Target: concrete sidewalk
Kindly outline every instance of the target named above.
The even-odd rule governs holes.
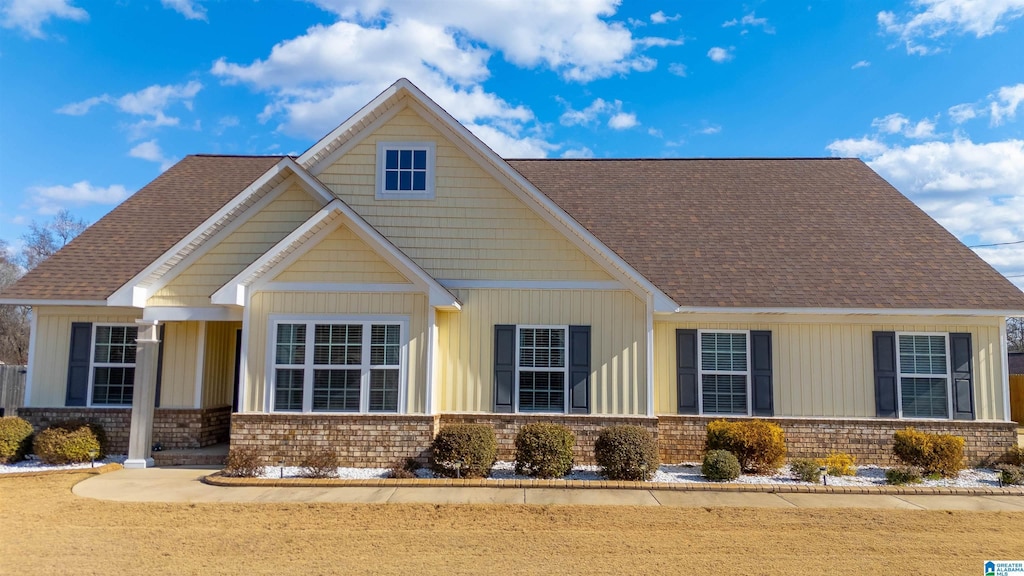
[[[867,508],[885,509],[1005,511],[1024,512],[1024,495],[959,496],[949,495],[820,494],[794,493],[638,490],[628,489],[578,489],[463,487],[220,487],[203,484],[201,478],[216,471],[219,467],[169,467],[117,471],[92,477],[74,486],[73,493],[81,497],[122,502],[292,502],[476,504],[587,505],[677,506],[688,507]]]

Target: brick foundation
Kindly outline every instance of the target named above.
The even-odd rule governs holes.
[[[927,421],[847,419],[841,420],[821,419],[768,418],[766,420],[779,424],[785,431],[788,457],[824,457],[828,451],[845,452],[854,456],[862,464],[890,465],[895,463],[892,453],[892,439],[895,432],[911,426],[922,432],[950,434],[965,437],[965,460],[969,466],[989,461],[1000,456],[1017,443],[1016,423],[959,421],[941,422]],[[661,461],[669,463],[700,460],[706,434],[706,424],[717,418],[692,416],[659,416],[658,421]]]
[[[229,406],[204,409],[169,409],[157,408],[154,415],[153,432],[153,443],[159,442],[164,449],[196,448],[226,441],[228,437],[231,410]],[[101,425],[108,436],[108,452],[112,454],[127,454],[132,411],[128,408],[86,408],[82,407],[42,408],[23,407],[18,409],[18,415],[27,420],[38,430],[57,422],[72,420],[83,420]]]

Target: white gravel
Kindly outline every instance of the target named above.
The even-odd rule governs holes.
[[[50,465],[44,464],[34,455],[29,455],[25,460],[11,464],[0,464],[0,474],[11,473],[42,472],[56,470],[64,470],[90,468],[92,464],[86,463],[63,465]],[[113,463],[123,464],[126,459],[126,455],[113,455],[94,462],[97,467],[104,464]]]

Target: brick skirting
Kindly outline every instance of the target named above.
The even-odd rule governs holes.
[[[837,419],[764,418],[780,425],[785,432],[788,458],[811,458],[824,457],[829,450],[852,454],[862,464],[890,465],[895,463],[892,453],[893,433],[911,426],[922,432],[950,434],[965,437],[965,460],[968,465],[991,462],[1017,443],[1017,426],[1014,422],[932,421]],[[692,416],[658,416],[660,454],[663,462],[700,461],[706,435],[706,423],[719,418]]]
[[[203,409],[171,409],[157,408],[154,415],[153,432],[153,443],[159,442],[164,449],[198,448],[228,440],[231,406]],[[101,425],[108,436],[108,452],[112,454],[127,454],[131,419],[131,408],[96,408],[74,407],[42,408],[23,407],[18,409],[18,415],[30,422],[37,431],[54,423],[71,420],[83,420]]]

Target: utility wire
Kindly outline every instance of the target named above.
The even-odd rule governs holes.
[[[1024,244],[1024,240],[1019,240],[1021,241],[1016,241],[1000,243],[979,245],[968,246],[968,248],[978,248],[993,247],[1009,245]]]

